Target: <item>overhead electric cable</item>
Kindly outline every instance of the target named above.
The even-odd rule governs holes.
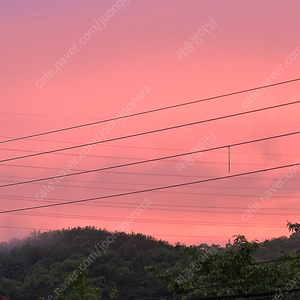
[[[300,80],[300,78],[293,79],[276,83],[265,86],[260,86],[248,89],[238,91],[219,95],[201,99],[173,105],[163,107],[132,114],[126,117],[126,118],[138,116],[147,114],[161,111],[189,105],[193,104],[212,100],[221,98],[240,94],[260,89],[263,89],[272,87],[286,84],[296,82]],[[54,130],[29,135],[10,139],[8,140],[0,141],[0,144],[29,138],[65,131],[80,128],[94,125],[111,121],[115,121],[120,119],[124,119],[124,116],[120,117],[117,117],[88,123],[72,126]]]
[[[135,191],[122,193],[103,196],[84,199],[70,201],[68,202],[57,203],[31,207],[14,209],[0,211],[0,214],[14,212],[31,210],[35,209],[53,207],[67,205],[92,201],[97,200],[106,199],[125,196],[132,195],[161,190],[180,187],[185,186],[202,183],[209,182],[237,177],[242,176],[260,173],[270,171],[277,170],[290,167],[300,165],[300,161],[299,163],[295,164],[284,165],[275,167],[258,170],[241,173],[230,175],[212,178],[190,182],[176,184],[158,187],[150,188],[142,190]]]
[[[288,289],[277,291],[279,290],[273,291],[264,291],[253,293],[238,294],[230,295],[209,296],[205,297],[189,298],[191,300],[216,300],[221,299],[240,298],[248,298],[274,295],[279,294],[279,292],[284,293],[289,293],[297,291],[300,291],[300,288],[296,288],[294,289]]]
[[[162,177],[191,178],[205,178],[205,176],[197,175],[185,175],[180,173],[180,174],[155,173],[141,172],[130,172],[110,171],[106,171],[106,173],[111,174],[117,175],[121,175],[148,176]],[[28,165],[17,165],[5,164],[0,167],[6,166],[5,167],[31,168],[34,169],[40,169],[51,170],[60,171],[61,169],[49,167],[44,167]],[[278,178],[279,177],[259,178],[255,178],[251,177],[247,179],[243,178],[238,178],[238,180],[248,180],[246,181],[253,180],[255,181],[260,180],[268,180],[266,181],[273,180],[277,180]],[[289,178],[289,181],[297,181],[298,183],[299,179],[297,178]],[[0,175],[0,176],[5,177],[7,176]],[[58,174],[56,178],[59,177]]]
[[[263,111],[273,109],[290,105],[299,104],[300,100],[296,101],[290,102],[273,106],[266,107],[249,111],[236,113],[227,115],[199,121],[181,124],[181,125],[172,126],[149,131],[137,133],[129,135],[114,138],[105,140],[92,142],[78,145],[61,148],[46,151],[38,153],[31,154],[4,159],[0,161],[0,163],[10,161],[38,156],[63,151],[70,150],[83,147],[88,146],[105,143],[120,140],[130,138],[161,132],[176,129],[208,122],[234,117]]]
[[[36,179],[29,180],[25,181],[17,182],[1,185],[0,184],[0,188],[19,185],[24,184],[32,183],[40,181],[55,179],[73,176],[101,171],[109,170],[117,168],[125,167],[142,164],[152,162],[173,158],[182,156],[187,155],[205,152],[217,150],[225,148],[230,147],[238,146],[247,144],[252,143],[264,141],[272,139],[285,137],[297,134],[300,134],[300,130],[295,132],[287,133],[279,135],[268,137],[261,138],[253,140],[235,143],[229,145],[225,145],[212,148],[188,152],[172,155],[156,158],[140,161],[111,166],[100,168],[89,170],[81,171],[61,176],[58,175]]]
[[[148,207],[147,210],[162,211],[186,212],[193,213],[201,213],[224,214],[222,215],[228,214],[233,215],[231,214],[236,214],[241,215],[246,214],[250,207],[235,207],[213,206],[195,206],[191,205],[191,206],[185,205],[187,206],[180,206],[179,205],[180,209],[169,208],[174,205],[163,205],[151,204],[151,207]],[[85,206],[85,208],[90,207],[102,207],[100,208],[106,207],[131,209],[135,209],[139,204],[138,203],[132,204],[124,203],[119,203],[113,202],[111,205],[110,202],[102,202],[97,204],[93,203],[84,204],[80,203],[76,204],[77,205]],[[277,212],[256,212],[256,215],[261,216],[267,215],[282,216],[298,216],[300,213],[294,213],[290,212],[285,213],[281,211],[284,210],[289,211],[300,210],[296,208],[262,208],[259,210],[280,210]],[[35,202],[36,204],[37,199],[35,198],[30,200],[21,198],[23,199],[17,198],[16,200],[27,202]],[[43,202],[48,203],[61,203],[61,201],[49,201],[49,197],[48,200],[43,199]],[[73,201],[68,199],[59,199],[65,201]],[[15,198],[12,197],[8,197],[7,201]],[[233,211],[237,209],[241,209],[244,211]],[[162,208],[159,206],[165,206],[168,208]],[[215,209],[213,210],[203,210],[205,209]],[[282,199],[286,199],[283,195]],[[193,208],[191,209],[183,209],[186,208]],[[197,208],[202,208],[200,209],[194,209]],[[278,199],[278,197],[275,198]]]
[[[245,207],[239,206],[220,206],[198,205],[187,205],[165,204],[151,204],[151,207],[147,208],[149,210],[162,210],[158,207],[167,207],[166,210],[177,211],[186,211],[182,208],[190,208],[193,210],[185,210],[193,213],[193,211],[198,212],[202,212],[202,210],[195,210],[195,208],[206,209],[235,209],[233,210],[239,209],[243,211],[238,213],[245,212]],[[125,208],[135,208],[140,205],[139,203],[129,202],[119,202],[105,201],[101,201],[101,203],[89,203],[88,206],[99,207],[104,207]],[[6,200],[11,199],[30,202],[36,202],[36,198],[23,196],[0,195],[0,197],[5,197],[9,199],[0,198],[0,200]],[[276,215],[281,213],[282,210],[289,211],[296,211],[300,210],[300,208],[290,207],[292,208],[282,207],[271,207],[265,208],[267,207],[261,207],[258,211],[271,210],[278,210],[278,213],[275,213]],[[52,202],[59,203],[62,201],[73,201],[69,199],[65,199],[49,198],[47,196],[47,199],[43,199],[43,202],[47,202],[51,203]],[[77,204],[80,205],[85,205],[86,208],[88,204]],[[171,208],[178,207],[178,210],[177,210]],[[223,213],[227,213],[224,210]],[[286,215],[291,215],[287,213]],[[157,207],[159,208],[152,208]],[[232,213],[232,211],[229,212]],[[257,213],[260,214],[262,213]]]
[[[251,227],[274,227],[285,228],[286,226],[281,224],[265,223],[249,223],[242,222],[244,223],[230,222],[203,222],[187,220],[181,220],[173,221],[175,220],[157,219],[145,219],[139,218],[134,221],[140,223],[154,223],[165,224],[188,225],[221,226],[228,226]],[[80,219],[99,220],[103,220],[113,222],[120,221],[124,221],[124,217],[106,217],[86,215],[62,214],[50,213],[45,213],[23,212],[17,212],[16,215],[31,216],[36,216],[46,218],[44,217],[59,218],[69,218]]]

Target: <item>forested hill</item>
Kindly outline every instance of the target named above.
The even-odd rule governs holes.
[[[300,232],[292,234],[289,238],[286,237],[274,238],[270,240],[267,240],[259,244],[259,248],[256,254],[256,256],[258,259],[263,261],[276,259],[279,255],[286,254],[291,254],[295,252],[296,250],[300,249]]]
[[[135,280],[145,278],[144,266],[155,265],[164,270],[171,268],[175,273],[180,271],[185,264],[187,259],[180,250],[180,246],[175,247],[165,242],[156,240],[151,237],[138,234],[112,233],[105,230],[98,230],[93,227],[85,227],[39,233],[33,233],[27,238],[21,241],[14,240],[9,243],[0,243],[0,290],[8,299],[15,299],[25,297],[29,295],[44,295],[51,294],[64,280],[64,276],[73,273],[81,263],[81,269],[86,269],[88,273],[88,285],[100,287],[104,298],[108,296],[112,289],[117,285],[120,295],[129,295],[144,294],[155,291],[167,291],[160,282],[147,281],[141,282]],[[29,297],[25,299],[36,299],[36,297]]]
[[[0,291],[9,299],[36,299],[40,296],[52,295],[55,289],[66,287],[75,270],[87,270],[87,285],[100,288],[102,292],[102,299],[107,299],[112,291],[117,288],[120,297],[133,297],[127,299],[137,299],[133,296],[158,292],[162,293],[167,291],[163,284],[157,280],[141,280],[152,276],[144,271],[144,266],[156,266],[162,272],[169,270],[171,274],[180,274],[189,263],[188,255],[182,252],[180,244],[173,246],[163,241],[139,234],[127,234],[119,232],[114,233],[104,230],[99,230],[93,227],[79,228],[39,233],[35,232],[23,240],[13,240],[9,243],[0,243]],[[286,254],[291,253],[295,250],[300,248],[300,239],[297,233],[288,238],[280,238],[262,242],[256,255],[256,260],[272,260],[282,253]]]

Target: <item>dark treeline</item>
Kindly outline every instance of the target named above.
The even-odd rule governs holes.
[[[91,227],[79,228],[42,232],[34,232],[28,237],[23,240],[13,240],[8,243],[0,243],[0,291],[8,300],[23,299],[33,300],[42,297],[46,299],[75,299],[80,299],[73,296],[64,298],[72,289],[76,290],[75,284],[79,285],[84,281],[85,286],[94,289],[99,295],[88,299],[115,299],[129,297],[125,299],[145,299],[144,295],[170,293],[187,290],[185,286],[193,286],[193,282],[198,276],[195,267],[191,267],[191,262],[196,262],[195,257],[205,250],[208,254],[203,259],[201,272],[218,264],[217,257],[222,257],[226,251],[241,251],[248,251],[251,257],[241,257],[249,262],[255,262],[275,259],[279,256],[291,257],[291,253],[300,248],[300,240],[299,235],[295,233],[289,238],[282,237],[266,241],[260,244],[252,243],[242,239],[237,243],[228,243],[225,248],[215,245],[200,244],[196,247],[186,247],[178,243],[174,247],[166,242],[140,234],[113,233]],[[141,280],[152,278],[156,276],[167,277],[168,279]],[[185,274],[186,270],[193,269],[189,275]],[[86,274],[86,278],[81,278],[79,274]],[[229,255],[226,262],[231,263]],[[179,282],[178,275],[183,279]],[[211,260],[211,266],[207,265]],[[211,257],[215,257],[212,261]],[[77,283],[79,279],[81,283]]]
[[[130,234],[120,233],[112,240],[112,233],[105,230],[98,230],[93,227],[81,228],[77,228],[40,233],[36,231],[23,240],[13,240],[9,243],[0,243],[0,291],[9,299],[13,299],[31,296],[27,299],[36,299],[36,295],[49,295],[64,282],[67,277],[80,267],[88,272],[88,284],[101,289],[103,298],[107,297],[117,285],[120,297],[147,293],[155,291],[167,291],[160,281],[152,281],[124,283],[151,276],[145,273],[144,266],[155,265],[163,270],[170,269],[176,273],[184,267],[187,261],[187,256],[183,256],[179,245],[175,247],[163,241],[139,234]]]

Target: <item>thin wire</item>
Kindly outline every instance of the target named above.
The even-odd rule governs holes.
[[[121,160],[119,159],[126,160],[126,161],[136,159],[134,160],[140,159],[144,159],[140,157],[133,157],[121,156],[123,157],[117,156],[108,156],[100,155],[97,157],[98,156],[94,156],[98,158],[98,160],[107,158],[117,160],[115,159]],[[212,161],[206,160],[204,161],[195,161],[192,163],[199,164],[219,165],[225,165],[226,167],[227,163],[226,162],[218,161]],[[264,164],[260,163],[238,163],[238,162],[234,165],[253,166],[260,166]],[[164,163],[172,163],[177,162],[178,164],[178,160],[170,159]],[[76,156],[72,155],[74,159],[74,161],[76,160]],[[79,171],[79,169],[71,169],[74,171]],[[185,152],[188,154],[191,152]],[[60,153],[54,153],[57,154],[62,154]],[[223,154],[221,153],[215,153],[218,154]],[[4,166],[6,165],[1,165]],[[9,165],[12,166],[14,165]]]
[[[148,281],[167,278],[174,277],[176,277],[180,275],[181,274],[169,274],[171,275],[162,276],[158,277],[144,278],[139,279],[130,281],[117,282],[117,284],[125,284],[139,282],[144,281]],[[279,262],[283,262],[291,260],[300,259],[300,256],[296,257],[292,257],[284,258],[284,260],[279,259],[275,260],[264,261],[247,264],[247,266],[254,265],[266,264],[270,263]],[[213,268],[215,269],[210,269],[213,270],[222,270],[225,268]],[[194,271],[194,273],[202,273],[204,272],[200,270],[198,271]]]
[[[159,237],[171,237],[190,238],[213,238],[211,239],[220,238],[229,238],[226,236],[204,236],[198,235],[194,236],[178,235],[169,235],[163,234],[165,235],[155,234],[144,234],[145,236],[154,238]],[[37,227],[32,227],[12,226],[0,225],[0,228],[15,229],[22,229],[29,230],[27,229],[34,230],[38,230],[51,231],[55,231],[60,229],[41,228]],[[130,234],[125,232],[124,232],[126,234]],[[62,231],[64,229],[63,227]],[[76,228],[78,227],[73,227]],[[67,229],[69,229],[68,227]],[[263,238],[262,236],[261,238]]]
[[[149,176],[162,177],[172,177],[181,178],[179,177],[188,178],[205,178],[205,176],[197,175],[191,175],[175,174],[155,173],[137,172],[133,172],[107,171],[108,174],[123,175]],[[21,165],[3,164],[2,166],[8,167],[29,168],[36,169],[55,170],[60,171],[61,169],[49,167],[45,167],[35,166]],[[246,180],[268,180],[266,181],[273,180],[277,180],[278,178],[279,177],[259,178],[251,178],[251,177]],[[290,178],[289,181],[299,181],[299,179],[295,178]],[[245,180],[245,178],[238,178],[238,180]],[[1,176],[3,177],[3,175],[0,175]]]
[[[138,146],[108,145],[104,145],[104,147],[109,147],[136,148],[144,149],[165,150],[173,150],[183,151],[185,150],[179,149],[170,149],[164,148],[144,147]],[[58,143],[69,144],[76,145],[77,143],[78,142],[74,142],[62,140],[58,140],[40,139],[35,139],[33,138],[30,140],[35,141],[41,142]],[[257,127],[261,128],[263,126],[256,125],[250,124],[252,125],[236,124],[212,124],[209,126],[234,127],[249,127],[254,128],[252,127]],[[293,128],[293,129],[298,126],[275,126],[263,125],[264,128]],[[177,122],[154,122],[157,123],[167,123],[175,125],[180,123]],[[19,151],[23,151],[21,150],[12,149],[6,148],[0,148],[0,150],[6,150]],[[10,136],[4,136],[0,135],[0,138],[14,138]],[[144,121],[147,122],[151,122],[149,121]],[[265,154],[268,155],[270,154]]]
[[[164,191],[164,192],[160,191],[157,193],[164,194],[172,194],[191,195],[212,196],[233,197],[241,197],[241,194],[216,193],[193,192]],[[60,184],[59,187],[61,188],[84,189],[106,190],[123,191],[123,192],[127,191],[131,191],[131,189],[121,188],[109,187],[87,186],[81,186]],[[291,196],[282,195],[278,196],[273,196],[273,198],[282,199],[280,198],[289,199],[297,199],[300,197],[298,196]],[[243,193],[243,197],[250,198],[256,198],[260,195],[254,194],[248,194]],[[149,186],[153,187],[156,185],[154,184],[130,184],[132,185]],[[14,196],[17,200],[24,197],[21,196]],[[291,190],[300,190],[295,188],[296,189],[288,189]],[[227,187],[228,189],[232,189],[232,187]],[[113,184],[120,184],[116,182],[117,183],[110,183]],[[47,187],[43,186],[43,190]],[[253,188],[245,188],[249,190]],[[13,198],[13,196],[9,196],[9,198]],[[261,190],[267,190],[262,188],[261,188]],[[37,183],[32,183],[35,184],[39,184]],[[199,188],[197,187],[192,187],[195,188]],[[58,201],[61,199],[57,199]],[[31,198],[28,199],[32,199],[32,196]]]
[[[0,211],[0,214],[8,213],[12,212],[32,210],[35,209],[53,207],[73,204],[78,203],[87,202],[97,200],[112,198],[125,196],[138,194],[173,188],[191,185],[195,184],[208,182],[231,178],[253,174],[276,170],[294,166],[300,165],[300,163],[295,164],[284,165],[265,169],[252,171],[219,177],[196,181],[176,184],[172,185],[158,187],[141,190],[110,195],[90,198],[59,203],[36,206],[24,208],[15,209]]]
[[[167,210],[173,210],[169,208],[170,207],[177,207],[181,209],[172,211],[185,211],[181,208],[192,208],[193,210],[186,210],[190,212],[196,211],[194,212],[200,212],[203,210],[195,210],[193,208],[216,209],[240,209],[244,211],[245,207],[237,206],[218,206],[196,205],[187,205],[165,204],[151,204],[151,207],[147,208],[148,210],[150,209],[157,210],[161,210],[161,208],[154,209],[153,207],[168,207]],[[89,203],[88,206],[103,207],[131,208],[140,205],[139,203],[127,202],[122,202],[102,201],[101,203],[95,204]],[[23,201],[29,201],[36,202],[36,199],[31,197],[21,196],[4,195],[0,195],[0,197],[4,197],[12,199]],[[262,206],[258,211],[265,210],[277,210],[281,211],[283,210],[290,211],[290,210],[294,211],[300,210],[300,208],[291,207],[293,208],[281,207],[276,208],[274,207],[267,208]],[[62,201],[72,201],[69,199],[62,199],[52,198],[48,197],[47,200],[43,200],[43,202],[54,202],[58,203]],[[8,200],[4,198],[0,198],[2,200]],[[77,204],[80,205],[87,205],[87,204]],[[299,190],[298,188],[293,190]],[[289,215],[291,214],[286,214]]]
[[[120,285],[132,283],[147,281],[158,280],[166,278],[176,277],[179,275],[177,274],[169,274],[171,275],[160,276],[158,277],[142,278],[136,280],[126,281],[116,282],[116,285]],[[254,265],[266,263],[280,262],[284,262],[288,260],[290,260],[299,259],[300,257],[295,257],[291,258],[287,258],[284,260],[262,261],[264,262],[252,263],[248,265]],[[165,292],[161,292],[148,294],[145,295],[166,295],[164,294],[172,293],[172,297],[174,297],[173,292],[167,292],[169,291]],[[202,286],[207,288],[216,287],[223,287],[228,285],[215,285],[211,286]],[[196,290],[201,288],[201,285],[200,287],[188,289],[185,291],[191,291]],[[203,273],[203,271],[196,271],[193,273]],[[129,296],[127,297],[123,297],[120,299],[126,299],[131,297]],[[27,299],[27,297],[23,298],[14,298],[17,299]],[[49,295],[53,295],[51,294],[44,294],[44,296]],[[216,268],[212,270],[220,270]],[[294,291],[292,290],[285,290],[288,291]],[[281,285],[277,285],[278,288]],[[222,270],[223,268],[220,269]]]
[[[247,207],[222,207],[196,206],[190,205],[192,206],[178,206],[182,209],[174,209],[168,207],[176,207],[176,205],[159,205],[151,204],[151,207],[148,207],[147,210],[164,211],[184,212],[195,213],[203,213],[224,214],[222,215],[228,214],[233,215],[231,214],[236,214],[240,215],[247,212],[250,209]],[[121,203],[116,203],[110,204],[110,202],[102,202],[98,204],[90,204],[92,203],[84,204],[75,204],[78,205],[83,205],[86,207],[92,207],[90,206],[99,207],[104,207],[123,208],[130,209],[135,208],[140,204],[136,203],[135,204]],[[256,215],[261,216],[261,215],[290,216],[294,215],[298,217],[299,213],[288,213],[278,212],[272,213],[256,212]],[[243,209],[243,211],[216,211],[194,209],[193,210],[187,209],[183,209],[182,207],[192,208],[195,207],[207,209]],[[260,208],[260,210],[290,210],[294,211],[300,209],[286,208]],[[16,199],[20,201],[31,202],[35,202],[38,200],[29,200],[17,198]],[[60,201],[51,201],[43,200],[43,202],[51,203],[55,202],[56,203],[60,203]],[[153,208],[156,206],[165,206],[169,208]],[[13,196],[8,198],[10,199],[14,197]],[[102,205],[105,204],[109,203],[109,205]],[[125,205],[132,205],[130,206],[123,206]],[[62,200],[68,200],[66,199],[59,199]],[[283,196],[282,199],[286,199]],[[68,201],[72,201],[69,198]],[[248,222],[247,222],[249,224],[253,224]]]
[[[105,143],[120,140],[130,138],[151,134],[170,130],[196,125],[203,123],[224,119],[239,116],[258,112],[272,109],[300,103],[300,99],[299,101],[290,102],[273,106],[266,107],[249,111],[232,114],[227,115],[199,121],[188,123],[186,123],[174,126],[162,128],[154,130],[143,132],[133,134],[114,138],[105,140],[92,142],[78,145],[61,148],[46,151],[38,153],[31,154],[9,158],[8,159],[0,160],[0,163],[10,161],[27,158],[58,152],[63,151],[70,150],[83,147],[88,146]]]
[[[272,84],[262,87],[261,86],[253,88],[238,91],[224,94],[220,95],[192,101],[173,105],[154,109],[132,114],[126,117],[126,118],[138,116],[160,111],[181,107],[197,103],[213,100],[225,97],[236,95],[247,92],[253,91],[259,89],[263,89],[290,83],[300,81],[300,77],[295,79],[293,79]],[[124,119],[124,115],[123,117],[117,117],[83,124],[54,130],[25,136],[2,141],[0,141],[0,144],[29,138],[34,137],[65,131],[83,127],[90,126],[106,122],[119,120]]]
[[[166,224],[189,225],[199,225],[226,226],[259,227],[274,227],[285,228],[286,226],[284,225],[268,223],[245,223],[215,222],[202,222],[186,220],[178,220],[178,221],[159,219],[142,219],[140,218],[134,221],[140,223],[153,223]],[[29,213],[24,212],[22,213],[16,213],[17,215],[36,216],[42,217],[65,218],[87,219],[94,220],[103,220],[115,222],[116,221],[122,221],[125,219],[121,217],[104,217],[85,215],[60,214],[52,213],[54,214],[42,213]]]
[[[105,147],[123,148],[136,149],[152,150],[167,151],[186,151],[186,149],[177,149],[171,148],[173,149],[166,148],[148,147],[136,146],[116,145],[102,145]],[[0,148],[0,151],[12,151],[16,152],[35,153],[39,153],[39,151],[24,150],[13,148]],[[263,155],[270,156],[297,156],[299,155],[282,153],[278,154],[266,153]],[[90,154],[87,156],[91,157],[99,158],[118,158],[120,157],[97,155]],[[253,152],[235,152],[235,154],[257,155],[257,153]],[[73,156],[75,155],[72,153],[54,153],[54,155]],[[73,142],[72,142],[71,144],[77,144]],[[220,154],[224,154],[222,153],[220,152]],[[42,141],[47,141],[45,140],[44,140]]]
[[[210,296],[206,297],[188,298],[191,300],[213,300],[231,298],[247,298],[264,296],[269,295],[273,295],[278,294],[279,291],[266,291],[262,292],[252,293],[242,294],[228,295]],[[280,292],[287,293],[295,292],[296,291],[300,291],[300,288],[295,288],[297,289],[281,290],[280,291]]]
[[[217,150],[229,147],[238,146],[247,144],[252,143],[264,141],[272,139],[280,138],[298,134],[300,134],[300,130],[295,132],[287,133],[279,135],[268,137],[261,138],[253,140],[235,143],[233,144],[220,146],[212,148],[177,154],[156,158],[128,163],[100,168],[89,170],[81,171],[69,174],[66,174],[62,176],[57,175],[53,176],[30,180],[0,185],[0,188],[14,186],[18,185],[31,183],[48,180],[80,175],[90,173],[109,170],[118,168],[125,167],[142,164],[152,162],[168,159],[179,157],[181,156],[193,154],[205,152]]]
[[[63,185],[61,183],[60,186],[67,187],[71,186],[77,188],[89,188],[102,189],[99,186],[99,181],[93,180],[77,180],[79,179],[74,180],[66,179],[62,182],[67,183],[71,183]],[[130,186],[128,185],[141,186],[152,186],[156,184],[141,183],[133,182],[135,183],[122,181],[101,181],[101,184],[106,185],[123,185]],[[265,188],[242,186],[238,186],[233,188],[236,190],[261,190],[265,191],[267,189]],[[8,178],[12,178],[17,179],[15,178],[26,179],[30,178],[32,177],[24,176],[2,175],[0,177]],[[87,183],[91,184],[96,182],[97,186],[82,185],[80,186],[74,186],[73,183]],[[206,176],[182,176],[178,174],[177,178],[181,177],[194,178],[206,178]],[[232,189],[232,187],[224,186],[218,186],[217,189]],[[150,175],[152,174],[140,173],[136,173],[132,172],[131,175]],[[299,188],[284,188],[284,187],[280,190],[299,190]],[[169,174],[162,174],[160,175],[173,177],[172,174],[168,175]],[[0,197],[6,197],[6,196],[10,197],[12,195],[1,195],[0,193]],[[211,189],[211,187],[201,187],[201,189]],[[0,181],[7,182],[12,182],[3,179]],[[121,175],[126,173],[118,172],[117,174]],[[199,189],[199,187],[192,187],[195,189]],[[270,180],[273,178],[269,178],[266,180]],[[116,173],[114,172],[106,172],[109,173]],[[37,183],[31,183],[34,184],[39,184]],[[259,179],[262,180],[264,179]]]

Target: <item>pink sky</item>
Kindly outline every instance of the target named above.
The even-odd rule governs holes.
[[[7,139],[114,117],[128,107],[134,113],[259,86],[268,78],[269,82],[276,83],[298,77],[300,68],[299,15],[300,1],[208,1],[136,1],[54,1],[48,2],[33,0],[18,2],[0,1],[1,64],[0,82],[1,88],[1,141]],[[114,231],[147,197],[152,203],[134,221],[126,232],[139,232],[169,241],[189,244],[212,243],[222,244],[235,234],[243,234],[250,239],[263,240],[288,234],[285,221],[299,222],[298,205],[300,169],[288,178],[287,168],[275,171],[161,191],[57,207],[0,215],[0,241],[7,241],[14,237],[21,238],[29,234],[32,229],[53,229],[90,225]],[[96,145],[84,159],[79,154],[82,148],[51,154],[1,163],[0,185],[12,182],[55,176],[75,158],[76,166],[71,167],[70,172],[93,169],[190,151],[211,131],[217,139],[208,143],[210,148],[299,130],[298,120],[299,104],[291,106],[139,137]],[[180,173],[174,168],[183,158],[178,158],[62,179],[40,202],[36,198],[48,181],[0,188],[1,210],[6,210],[102,196],[228,175],[227,149],[204,153]],[[244,105],[249,93],[127,119],[112,128],[106,135],[106,139],[177,125],[299,100],[299,82],[262,90],[250,106]],[[269,168],[293,163],[300,159],[298,135],[231,148],[231,174]],[[107,124],[98,125],[24,140],[1,144],[1,160],[12,157],[90,142]],[[215,21],[215,28],[207,27],[201,42],[193,44],[194,49],[180,59],[174,54],[200,29],[211,21]],[[274,194],[246,220],[245,213],[255,202],[262,203],[260,199],[271,188]],[[131,102],[143,89],[145,96],[138,102]]]

